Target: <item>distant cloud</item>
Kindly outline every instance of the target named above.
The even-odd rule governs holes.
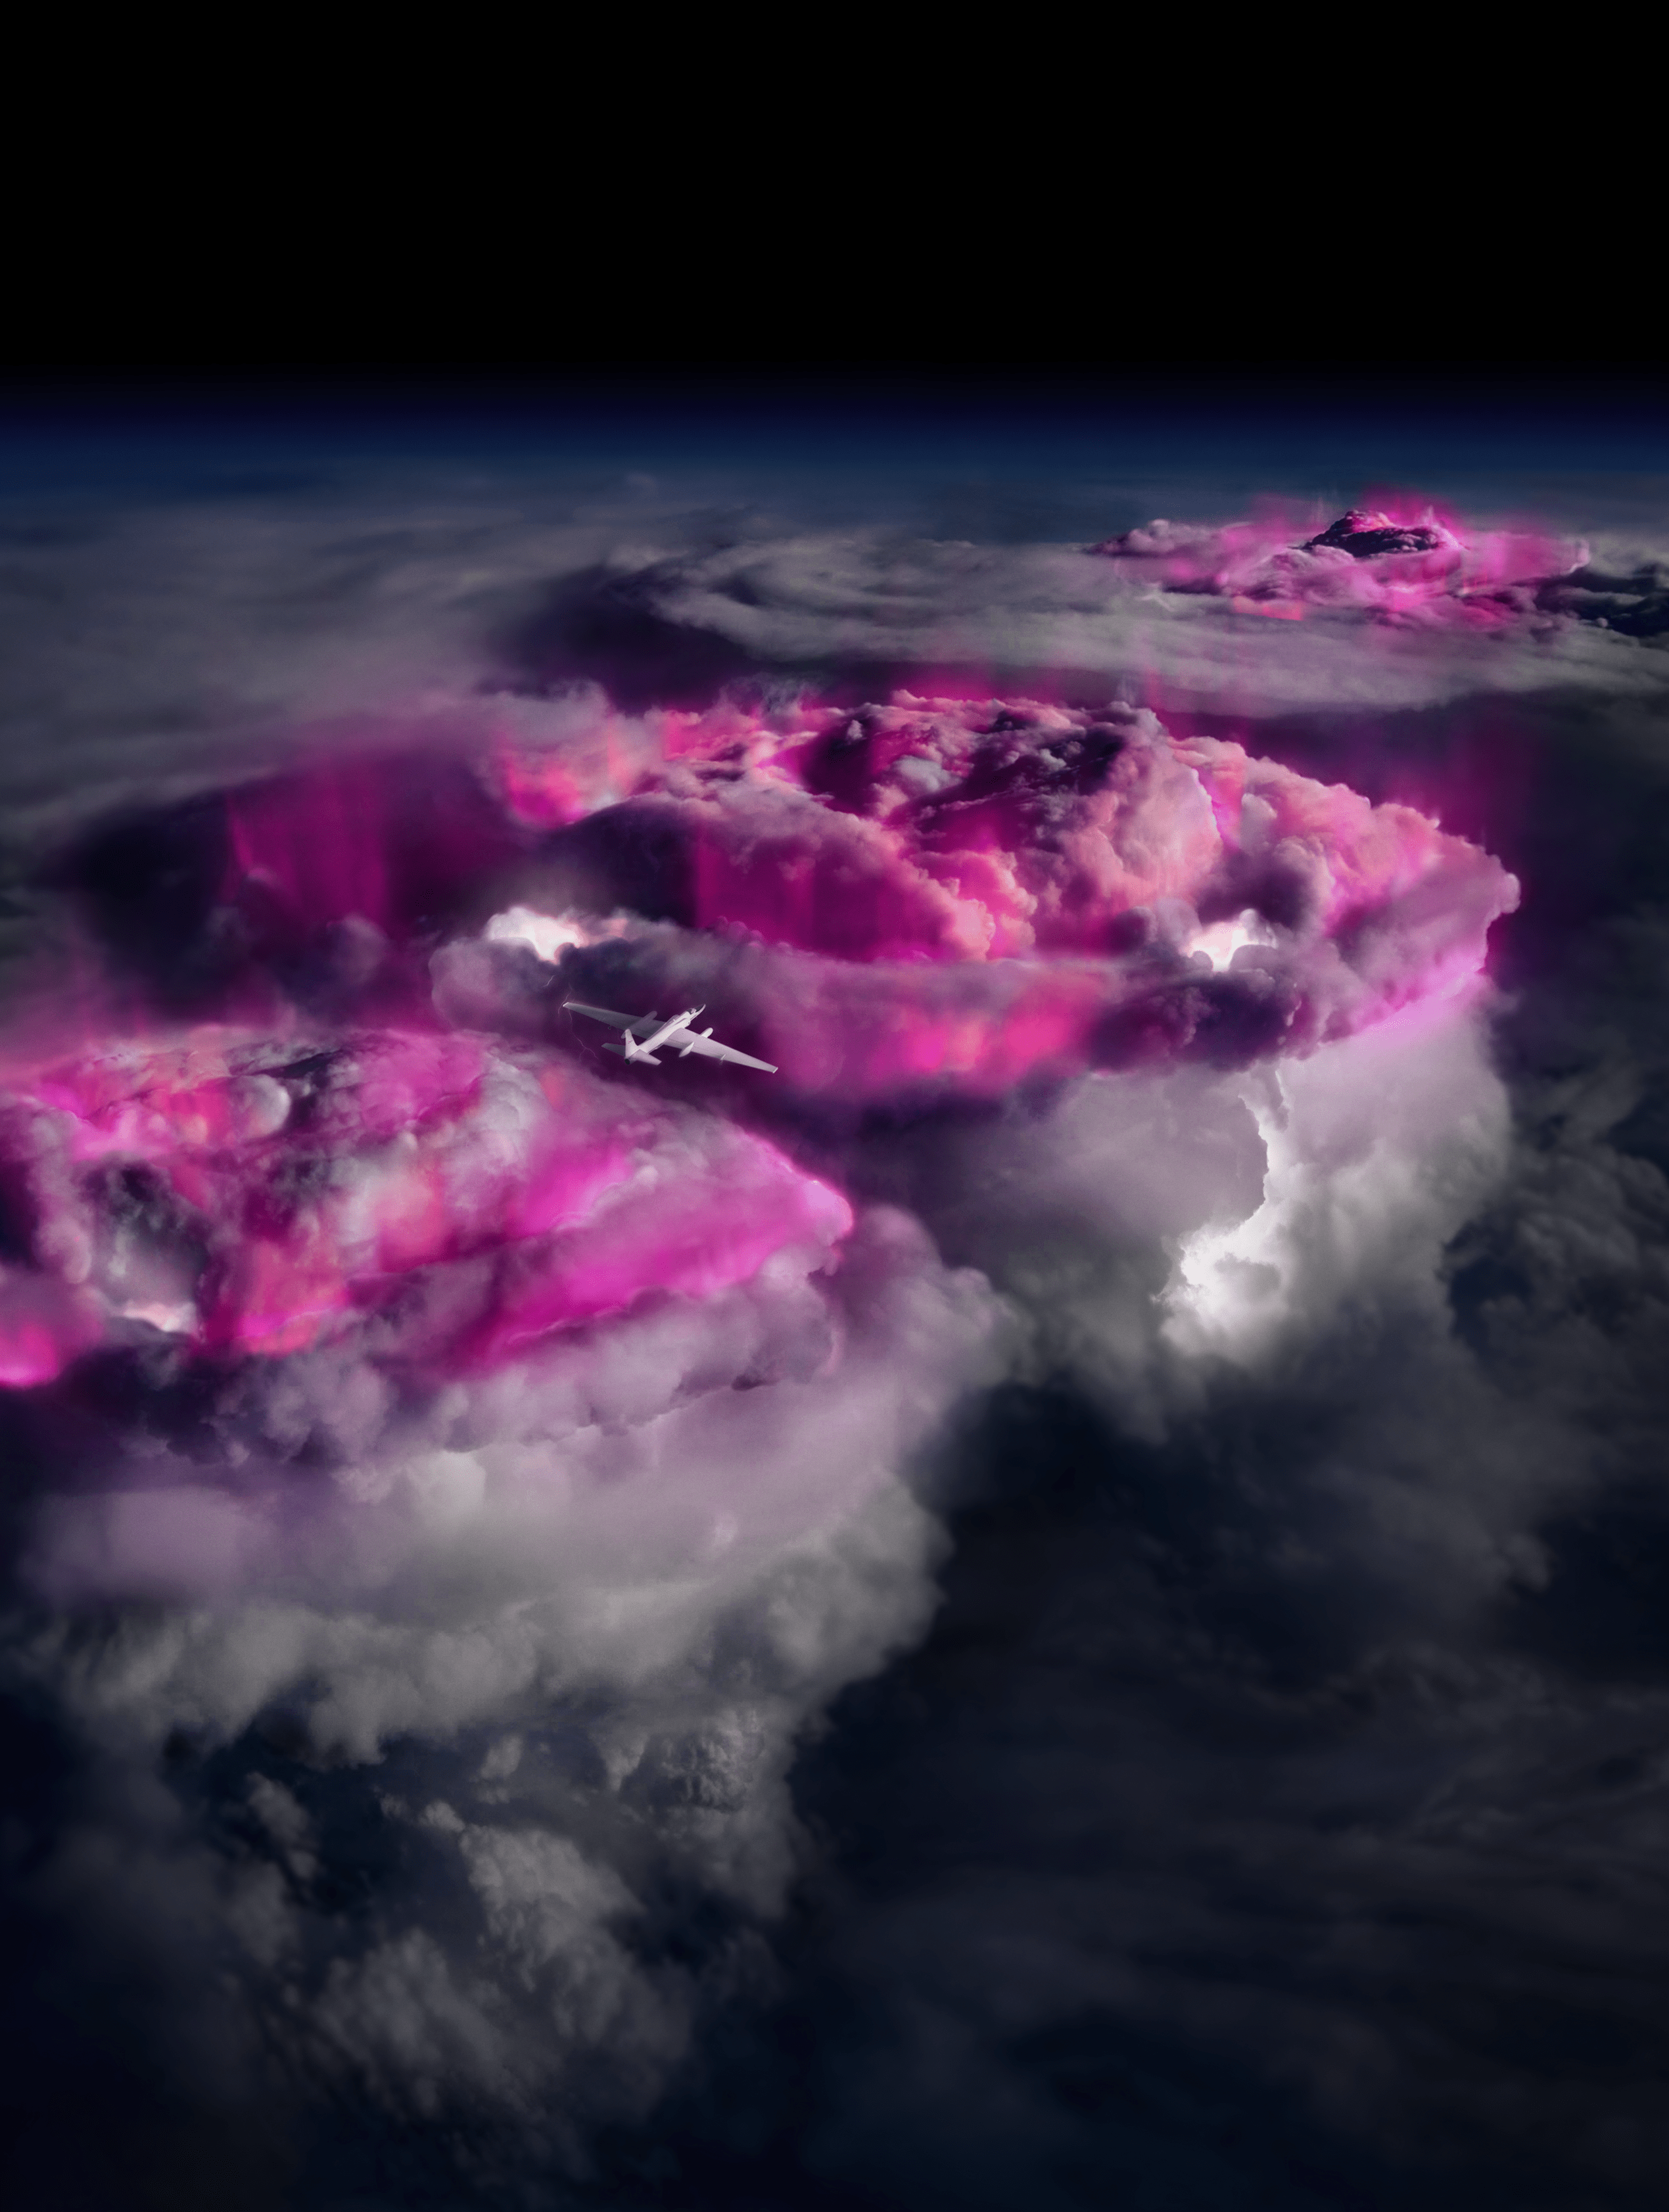
[[[1237,611],[1297,619],[1313,609],[1359,610],[1381,622],[1408,627],[1492,629],[1534,617],[1546,604],[1538,589],[1585,567],[1588,547],[1532,532],[1480,531],[1411,501],[1392,510],[1351,510],[1313,534],[1296,533],[1291,520],[1233,524],[1207,532],[1157,521],[1091,549],[1115,562],[1145,564],[1166,592],[1227,596]]]

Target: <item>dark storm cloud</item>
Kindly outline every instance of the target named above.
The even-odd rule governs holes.
[[[805,1800],[841,1838],[849,1887],[830,1892],[803,1970],[860,2015],[823,2088],[819,2170],[892,2202],[947,2175],[957,2202],[1010,2202],[1018,2174],[1047,2203],[1160,2190],[1186,2203],[1648,2204],[1660,2190],[1666,2160],[1660,1856],[1666,1820],[1664,1235],[1668,1195],[1657,1158],[1668,1027],[1660,867],[1666,802],[1660,714],[1593,718],[1566,702],[1520,724],[1535,794],[1506,851],[1532,888],[1501,967],[1515,995],[1494,1025],[1514,1115],[1497,1172],[1463,1199],[1404,1286],[1375,1266],[1376,1321],[1356,1301],[1312,1316],[1293,1365],[1212,1382],[1203,1418],[1174,1422],[1157,1445],[1078,1380],[1008,1395],[978,1447],[986,1491],[960,1519],[939,1632],[892,1676],[848,1699],[841,1753],[807,1770]],[[1420,1310],[1422,1274],[1449,1309]],[[850,1963],[866,1938],[888,1962]]]
[[[94,919],[131,994],[173,978],[193,1018],[260,980],[308,1023],[377,1022],[430,986],[455,1024],[497,1031],[505,1111],[478,1141],[525,1142],[515,1054],[548,1042],[554,969],[484,923],[550,862],[536,838],[392,895],[377,948],[273,901],[220,924],[224,781],[326,750],[423,757],[409,803],[448,790],[460,757],[590,759],[583,678],[609,684],[632,726],[742,677],[759,712],[807,673],[861,684],[877,670],[1045,669],[1193,714],[1192,730],[1380,801],[1421,805],[1521,879],[1522,910],[1495,930],[1494,993],[1283,1060],[1266,1037],[1215,1057],[1104,1061],[982,1101],[825,1114],[812,1097],[688,1087],[857,1208],[862,1231],[832,1279],[785,1267],[746,1294],[650,1304],[492,1382],[396,1401],[358,1351],[329,1344],[274,1364],[252,1396],[148,1350],[10,1401],[8,1906],[22,1964],[10,2027],[16,2201],[306,2203],[922,2203],[1617,2206],[1653,2201],[1669,2165],[1660,2093],[1668,1656],[1662,1627],[1666,1001],[1661,683],[1651,612],[1662,549],[1582,518],[1593,556],[1489,633],[1388,629],[1360,607],[1274,621],[1211,593],[1160,592],[1076,546],[964,543],[714,513],[637,489],[549,502],[423,479],[110,513],[17,556],[7,814],[24,902]],[[668,860],[612,823],[582,833],[591,915],[560,971],[660,991],[710,959]],[[852,981],[838,960],[738,942],[758,1004]],[[40,1231],[29,1183],[7,1206],[9,1269]],[[837,1377],[806,1354],[808,1304],[848,1348]],[[131,1240],[168,1234],[125,1186],[106,1207]]]

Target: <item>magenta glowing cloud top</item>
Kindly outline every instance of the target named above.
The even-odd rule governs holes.
[[[1150,569],[1167,591],[1229,597],[1237,611],[1298,621],[1312,610],[1361,611],[1382,622],[1416,627],[1489,630],[1537,611],[1539,588],[1583,567],[1589,556],[1587,545],[1560,541],[1540,531],[1476,531],[1429,501],[1406,500],[1369,510],[1353,509],[1320,531],[1305,537],[1287,515],[1203,530],[1160,520],[1102,543],[1094,552]]]
[[[1211,738],[1175,739],[1148,711],[897,696],[884,706],[596,715],[548,750],[499,739],[479,761],[477,819],[438,806],[417,763],[367,759],[234,793],[224,805],[223,863],[202,921],[229,1014],[213,1023],[58,1051],[7,1079],[4,1168],[27,1242],[0,1285],[0,1379],[15,1388],[47,1382],[79,1352],[140,1326],[216,1354],[282,1355],[351,1333],[383,1364],[439,1369],[511,1359],[539,1337],[623,1310],[648,1291],[697,1299],[775,1263],[819,1267],[852,1223],[847,1201],[765,1140],[698,1103],[686,1072],[608,1084],[556,1011],[571,994],[636,1012],[704,1003],[780,1066],[784,1092],[849,1107],[923,1095],[995,1099],[1022,1081],[1191,1061],[1226,1069],[1354,1034],[1395,1011],[1454,995],[1482,971],[1490,922],[1516,902],[1515,882],[1491,857],[1405,805],[1375,805]],[[414,958],[412,867],[431,878],[520,881],[521,902]],[[283,981],[326,975],[308,1011]],[[634,895],[661,919],[618,910]]]
[[[498,1363],[539,1337],[623,1309],[648,1288],[696,1298],[751,1279],[768,1260],[817,1267],[852,1222],[845,1200],[744,1131],[668,1101],[612,1093],[577,1067],[505,1052],[475,1036],[367,1030],[324,1041],[204,1028],[177,1042],[132,1043],[53,1066],[16,1085],[6,1103],[21,1139],[7,1163],[34,1216],[34,1270],[8,1272],[0,1376],[14,1387],[50,1380],[75,1352],[136,1322],[210,1350],[278,1356],[353,1329],[380,1359],[433,1373]]]
[[[1026,1077],[1190,1058],[1223,1066],[1349,1034],[1397,1008],[1459,989],[1483,966],[1489,924],[1516,902],[1515,882],[1493,859],[1405,805],[1373,805],[1343,786],[1324,787],[1226,741],[1173,738],[1149,711],[921,699],[903,693],[881,708],[645,718],[631,726],[632,796],[606,810],[612,840],[666,854],[688,926],[673,932],[615,921],[606,939],[583,916],[598,842],[570,760],[501,749],[496,769],[509,807],[551,830],[536,878],[549,908],[581,908],[570,942],[598,946],[573,969],[621,988],[629,975],[661,994],[723,994],[797,1090],[857,1102],[917,1090],[996,1097]],[[460,949],[438,963],[442,997],[460,1008],[492,1004],[491,963]],[[626,751],[604,730],[591,757],[594,768]]]

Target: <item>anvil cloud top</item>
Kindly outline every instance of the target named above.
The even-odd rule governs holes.
[[[1195,1062],[1225,1069],[1349,1036],[1400,1008],[1453,995],[1481,971],[1489,925],[1516,902],[1517,884],[1495,860],[1407,806],[1376,805],[1211,738],[1173,739],[1151,712],[901,696],[881,707],[653,714],[622,726],[606,705],[550,751],[499,745],[482,767],[506,814],[484,847],[514,851],[557,916],[592,902],[557,950],[564,975],[596,977],[599,1000],[702,988],[776,1057],[723,1053],[825,1103],[924,1095],[996,1097],[1024,1079]],[[168,949],[233,1006],[280,978],[277,1036],[223,1028],[59,1058],[9,1086],[5,1159],[15,1217],[0,1323],[0,1376],[34,1384],[113,1329],[137,1322],[200,1344],[289,1352],[375,1316],[383,1360],[469,1344],[478,1359],[623,1304],[651,1286],[688,1295],[750,1275],[795,1228],[800,1184],[785,1161],[722,1121],[689,1121],[676,1141],[697,1182],[675,1194],[658,1166],[655,1112],[527,1048],[560,1034],[522,942],[499,925],[432,951],[432,1006],[401,973],[401,829],[441,817],[417,765],[361,763],[236,793],[226,809],[225,865],[192,940]],[[407,1020],[464,1025],[453,1036],[365,1027],[354,1002],[400,1006]],[[523,1061],[490,1055],[472,1029],[522,1028]],[[659,917],[605,918],[624,891]]]

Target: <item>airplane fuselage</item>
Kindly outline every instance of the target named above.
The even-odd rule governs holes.
[[[682,1060],[692,1054],[728,1064],[746,1066],[769,1073],[778,1073],[777,1066],[715,1040],[711,1025],[700,1031],[690,1026],[703,1007],[687,1008],[663,1024],[655,1010],[640,1018],[573,1000],[563,1000],[564,1010],[603,1024],[620,1033],[618,1041],[609,1038],[601,1048],[639,1066],[661,1066],[656,1048],[669,1042]]]
[[[624,1055],[629,1060],[646,1059],[653,1055],[659,1047],[677,1036],[678,1033],[685,1029],[704,1008],[697,1006],[684,1011],[669,1019],[647,1038],[635,1041],[628,1030],[622,1038]]]

